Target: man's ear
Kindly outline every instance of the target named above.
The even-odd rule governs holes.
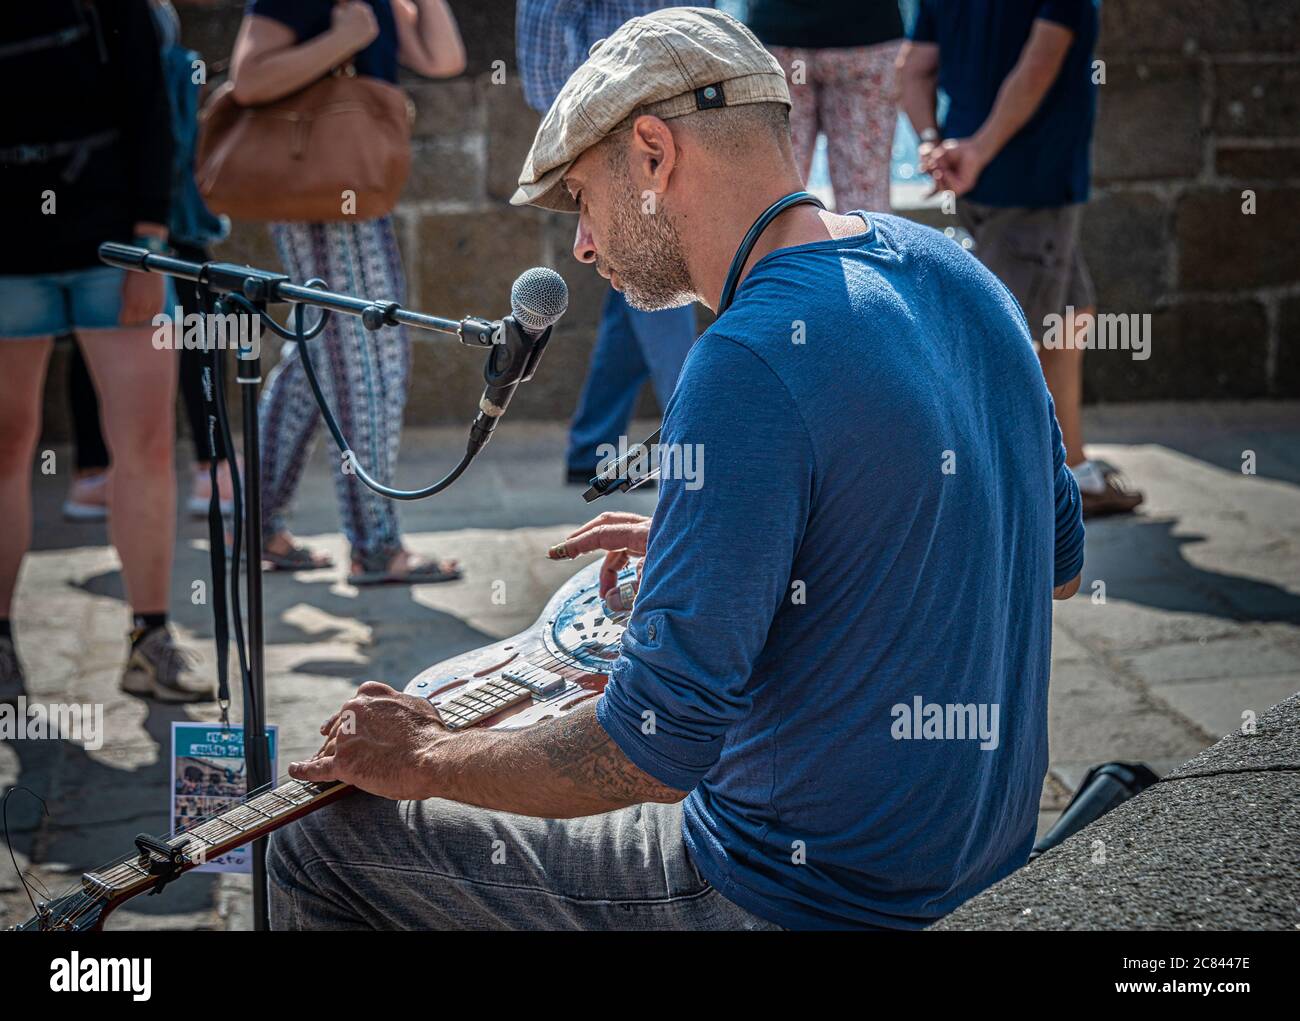
[[[662,196],[667,190],[669,181],[676,166],[678,155],[675,137],[664,120],[651,115],[637,117],[632,126],[629,147],[630,177],[638,192],[645,196],[649,193]]]

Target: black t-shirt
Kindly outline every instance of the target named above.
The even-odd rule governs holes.
[[[173,141],[157,31],[146,0],[43,0],[39,3],[8,3],[0,20],[0,96],[6,97],[0,125],[0,212],[10,243],[0,247],[0,275],[30,275],[100,266],[96,248],[103,240],[131,241],[135,222],[169,223]]]
[[[246,13],[271,18],[294,30],[299,44],[327,32],[331,24],[331,12],[336,0],[249,0]],[[357,73],[396,83],[398,71],[398,42],[394,17],[389,0],[367,0],[374,11],[379,28],[379,34],[367,47],[354,55],[353,60]]]
[[[751,0],[746,24],[765,45],[810,48],[854,47],[872,45],[903,37],[903,27],[897,0]]]

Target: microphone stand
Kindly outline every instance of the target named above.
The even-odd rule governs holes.
[[[284,274],[228,263],[195,263],[153,253],[138,247],[112,242],[99,245],[100,260],[128,270],[159,273],[195,282],[206,323],[206,312],[254,314],[282,336],[302,343],[305,365],[311,367],[305,343],[319,334],[333,311],[359,316],[370,331],[389,325],[403,325],[457,336],[463,345],[492,349],[484,377],[505,390],[505,403],[519,382],[530,379],[551,332],[549,326],[540,337],[526,337],[512,317],[494,322],[476,317],[453,320],[411,312],[395,302],[377,302],[294,283]],[[247,551],[247,669],[244,673],[244,745],[248,792],[271,787],[277,777],[272,776],[265,713],[265,644],[262,560],[263,551],[260,476],[259,392],[262,380],[260,344],[242,340],[236,351],[237,382],[241,394],[244,462],[243,535]],[[404,492],[381,486],[376,490],[395,499],[411,499],[437,492],[454,481],[483,446],[503,409],[503,403],[483,427],[483,412],[475,422],[468,453],[457,468],[437,484],[419,492]],[[255,930],[268,929],[268,901],[265,837],[253,842],[252,875]],[[266,309],[271,301],[295,302],[296,330],[291,334],[272,319]],[[341,449],[346,443],[313,377],[313,391]],[[308,331],[301,313],[305,304],[323,309],[319,322]],[[372,489],[376,487],[358,464],[358,474]],[[232,588],[238,587],[237,563]],[[214,400],[224,402],[224,394],[214,394]]]
[[[253,344],[238,350],[236,382],[240,388],[245,472],[244,499],[244,535],[248,557],[247,602],[250,686],[253,694],[251,713],[246,703],[244,741],[249,791],[273,783],[265,715],[265,685],[264,626],[262,560],[263,551],[260,475],[260,431],[258,409],[261,380],[260,345]],[[253,842],[252,878],[255,931],[267,931],[269,903],[266,870],[266,838]],[[265,311],[266,302],[262,298],[255,303],[260,313]]]

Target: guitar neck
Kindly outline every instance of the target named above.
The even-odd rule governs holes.
[[[208,819],[157,843],[180,854],[168,861],[155,849],[82,875],[83,890],[116,902],[142,893],[159,882],[161,869],[175,876],[261,838],[352,790],[350,785],[335,783],[318,784],[284,777],[273,788],[254,793]],[[457,730],[479,725],[506,709],[537,696],[545,697],[569,684],[569,676],[580,672],[552,661],[544,655],[525,657],[493,678],[435,706],[447,728]]]
[[[350,785],[335,782],[322,784],[300,781],[286,777],[270,789],[255,792],[217,815],[159,842],[184,855],[172,871],[176,874],[192,869],[264,836],[352,790]],[[165,864],[158,854],[152,852],[136,855],[110,866],[84,874],[82,880],[85,891],[117,901],[133,896],[156,884],[160,877],[159,867]]]

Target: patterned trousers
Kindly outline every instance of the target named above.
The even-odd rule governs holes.
[[[769,46],[786,72],[792,101],[791,122],[794,153],[803,177],[807,181],[819,131],[826,133],[829,170],[837,211],[842,213],[857,209],[887,212],[890,208],[890,161],[898,112],[893,96],[895,75],[894,64],[902,42],[894,41],[863,47],[809,49]]]
[[[385,484],[392,481],[397,459],[410,364],[410,346],[403,327],[387,327],[371,333],[356,316],[334,314],[322,334],[309,342],[320,385],[360,466]],[[269,227],[286,273],[299,283],[320,276],[331,290],[360,296],[404,302],[405,280],[390,216],[367,221],[318,223],[274,223]],[[259,407],[262,462],[263,532],[266,539],[285,528],[284,518],[314,444],[322,420],[295,343],[288,342],[266,383]],[[395,503],[372,492],[353,475],[344,471],[341,456],[332,450],[333,474],[343,531],[356,557],[395,553],[402,545]],[[308,325],[316,320],[309,310]]]

